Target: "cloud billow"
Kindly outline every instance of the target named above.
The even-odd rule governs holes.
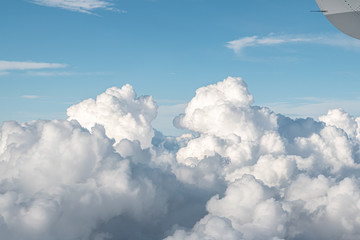
[[[168,239],[358,239],[360,235],[360,187],[359,160],[360,120],[339,109],[331,110],[318,121],[311,119],[292,119],[273,112],[267,108],[253,105],[253,97],[242,79],[230,77],[221,82],[198,89],[195,96],[188,104],[184,112],[174,120],[176,126],[197,133],[174,137],[165,136],[151,128],[151,122],[156,117],[157,107],[151,96],[138,96],[130,85],[109,89],[95,99],[86,100],[68,109],[69,120],[34,121],[22,124],[12,121],[3,123],[0,130],[0,239],[28,239]]]
[[[139,140],[143,147],[150,147],[151,141],[154,135],[150,122],[156,117],[157,111],[157,105],[153,100],[152,96],[142,96],[137,98],[134,89],[128,84],[119,89],[115,87],[107,89],[106,92],[98,96],[96,100],[90,99],[84,101],[78,104],[71,106],[67,111],[67,115],[69,116],[69,120],[75,119],[83,126],[90,130],[96,123],[104,126],[108,136],[115,139],[117,143],[122,139]]]

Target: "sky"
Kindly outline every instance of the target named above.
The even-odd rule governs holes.
[[[318,9],[314,1],[298,0],[228,0],[130,0],[2,0],[0,6],[0,239],[17,240],[98,240],[121,239],[152,240],[186,240],[219,239],[223,240],[300,239],[360,239],[360,167],[359,66],[360,43],[335,29],[321,13],[311,12]]]
[[[184,110],[187,102],[192,98],[199,87],[220,81],[230,76],[244,78],[257,105],[269,107],[274,111],[292,117],[317,117],[324,114],[331,108],[341,108],[356,116],[360,114],[360,88],[358,58],[360,51],[360,42],[343,34],[330,24],[322,14],[310,12],[318,9],[315,1],[283,0],[254,0],[250,1],[228,0],[111,0],[58,1],[54,0],[3,0],[0,4],[0,113],[0,121],[15,120],[22,122],[40,119],[67,119],[66,108],[83,100],[95,97],[110,87],[131,84],[138,95],[152,95],[159,106],[158,115],[152,126],[167,134],[176,135],[180,133],[172,125],[172,119]]]

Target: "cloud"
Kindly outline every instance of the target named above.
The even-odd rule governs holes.
[[[138,239],[142,240],[159,239],[175,240],[198,239],[245,239],[360,239],[360,233],[360,151],[360,117],[355,117],[340,109],[330,110],[317,121],[311,118],[294,119],[275,113],[267,107],[256,106],[245,82],[240,78],[230,77],[220,82],[199,88],[195,96],[185,107],[184,111],[174,121],[176,126],[193,133],[178,137],[166,136],[152,129],[152,124],[157,112],[157,105],[151,96],[137,96],[131,85],[109,88],[95,99],[89,99],[68,108],[68,120],[38,120],[26,123],[4,122],[0,129],[0,238],[12,240],[29,239],[45,240],[66,239]]]
[[[125,159],[113,150],[113,141],[106,136],[103,128],[99,126],[92,129],[92,133],[83,128],[76,122],[53,120],[55,121],[36,121],[22,125],[15,122],[7,122],[2,125],[0,146],[1,166],[2,174],[1,178],[2,190],[0,197],[1,220],[0,225],[2,229],[0,235],[2,239],[61,239],[65,237],[69,239],[90,239],[92,232],[99,222],[106,222],[112,218],[121,215],[128,216],[139,222],[146,221],[150,216],[159,218],[166,213],[166,192],[161,190],[160,185],[155,186],[150,176],[145,176],[142,172],[136,173],[129,158]],[[98,239],[102,235],[108,235],[100,231],[95,235]],[[146,172],[158,175],[149,168]],[[16,153],[17,157],[9,152]]]
[[[27,62],[7,61],[0,61],[0,71],[22,70],[26,70],[45,69],[49,69],[64,68],[68,66],[66,64],[52,63],[31,62]]]
[[[55,7],[77,12],[87,13],[88,14],[92,14],[94,10],[102,9],[105,10],[109,10],[124,13],[126,13],[126,11],[117,9],[113,7],[115,5],[110,2],[111,1],[105,0],[29,0],[33,3],[39,5],[50,7]]]
[[[360,45],[359,41],[343,35],[333,35],[329,36],[325,35],[320,35],[316,36],[312,35],[297,35],[279,35],[272,34],[263,37],[257,36],[251,36],[240,38],[236,40],[230,41],[226,44],[226,47],[234,51],[235,53],[240,54],[247,48],[254,47],[259,47],[280,45],[287,44],[305,43],[325,45],[344,48],[360,50]]]
[[[100,124],[104,126],[108,136],[115,139],[117,143],[124,139],[135,140],[139,140],[143,147],[150,147],[151,141],[154,135],[153,131],[150,125],[151,121],[157,116],[157,106],[152,97],[150,96],[144,96],[137,98],[134,89],[129,85],[125,85],[120,89],[115,87],[106,90],[106,92],[98,96],[96,100],[90,99],[84,101],[76,105],[71,106],[67,111],[70,120],[76,120],[84,127],[90,130],[97,124]]]
[[[79,72],[61,71],[29,71],[25,73],[26,75],[42,77],[62,76],[87,76],[102,75],[106,75],[113,74],[110,72]]]
[[[21,96],[21,98],[30,99],[35,99],[40,98],[40,96],[34,95],[25,95]]]
[[[332,110],[326,115],[320,118],[321,122],[317,122],[311,119],[301,119],[293,120],[281,115],[276,115],[268,109],[252,105],[252,96],[248,93],[246,84],[240,78],[228,78],[222,82],[198,89],[195,96],[189,103],[184,114],[179,116],[176,121],[178,126],[199,132],[199,137],[190,139],[186,145],[177,151],[177,161],[184,165],[175,171],[178,178],[191,184],[212,187],[223,178],[227,183],[225,194],[220,193],[209,200],[206,206],[208,214],[194,225],[191,231],[180,229],[167,239],[293,239],[304,238],[308,239],[351,238],[356,239],[359,235],[354,219],[358,215],[359,207],[351,214],[343,204],[346,198],[351,199],[349,203],[352,208],[360,195],[357,185],[359,175],[357,174],[359,155],[358,151],[360,118],[355,118],[340,110]],[[304,190],[308,186],[315,186],[313,191]],[[330,231],[326,230],[329,225],[337,227]],[[295,189],[299,195],[293,196]],[[342,191],[347,196],[340,197]],[[214,161],[219,163],[216,168]]]

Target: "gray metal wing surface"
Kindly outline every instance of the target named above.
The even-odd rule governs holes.
[[[348,35],[358,39],[360,39],[360,0],[316,0],[317,3],[320,9],[330,22],[341,31]]]

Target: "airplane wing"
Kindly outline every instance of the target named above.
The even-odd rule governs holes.
[[[317,3],[320,9],[330,22],[341,31],[350,36],[355,38],[360,39],[360,0],[316,0]]]

